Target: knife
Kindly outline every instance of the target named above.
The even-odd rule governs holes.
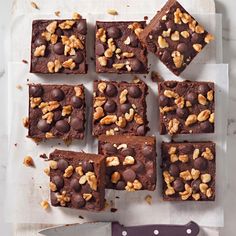
[[[39,233],[46,236],[145,236],[156,236],[154,235],[163,236],[197,236],[199,232],[199,226],[194,222],[192,221],[185,225],[155,225],[137,226],[127,227],[123,226],[117,222],[100,222],[92,223],[76,224],[66,225],[55,227],[45,229],[40,231]]]

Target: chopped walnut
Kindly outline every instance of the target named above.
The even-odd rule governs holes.
[[[33,167],[34,166],[34,162],[32,157],[30,156],[25,156],[24,159],[23,164],[28,167]]]
[[[162,113],[162,114],[170,112],[176,110],[176,107],[175,106],[171,106],[171,107],[166,106],[162,108],[160,106],[160,113]]]
[[[48,61],[47,67],[49,72],[52,73],[57,73],[62,67],[62,65],[60,61],[58,60],[53,61],[55,62],[50,61],[49,63]]]
[[[158,44],[161,49],[168,48],[169,46],[169,45],[165,39],[161,36],[158,36]]]
[[[118,15],[118,12],[114,9],[108,9],[107,12],[108,14],[113,15]]]
[[[180,37],[179,33],[180,32],[176,31],[175,32],[171,34],[171,40],[174,41],[179,41]]]
[[[205,31],[204,29],[201,25],[197,25],[195,28],[195,32],[199,34],[203,34]]]
[[[189,32],[187,31],[183,31],[180,33],[182,37],[187,38],[190,36]]]
[[[133,165],[135,163],[135,159],[131,156],[126,156],[123,162],[123,165]]]
[[[175,98],[175,99],[179,98],[179,94],[178,94],[173,91],[169,90],[165,90],[164,92],[164,96],[165,96],[169,98]]]
[[[36,98],[32,97],[30,99],[30,104],[31,108],[34,108],[40,105],[41,101],[42,101],[40,97],[34,97]]]
[[[84,175],[82,166],[79,166],[75,168],[75,172],[80,176],[83,176]]]
[[[185,102],[184,97],[180,97],[176,99],[175,100],[175,104],[178,106],[176,107],[183,108],[185,104]]]
[[[145,198],[145,200],[150,206],[152,203],[152,196],[151,195],[147,195]]]
[[[59,27],[64,30],[65,29],[71,29],[72,27],[75,23],[75,21],[73,20],[67,20],[59,24]]]
[[[198,201],[200,198],[200,194],[198,193],[194,193],[196,194],[192,194],[192,198],[196,201]]]
[[[197,116],[194,114],[190,115],[189,115],[186,120],[185,123],[186,126],[189,126],[197,122]]]
[[[57,26],[57,21],[54,21],[50,23],[46,28],[46,29],[49,33],[54,34],[56,30]]]
[[[34,9],[38,9],[39,11],[39,8],[37,4],[35,2],[31,1],[31,5]]]
[[[111,157],[107,157],[106,160],[106,166],[109,167],[114,166],[118,166],[120,163],[119,158],[115,156],[109,156]]]
[[[214,119],[215,121],[214,117],[214,113],[213,112],[210,116],[209,121],[210,123],[214,123]]]
[[[169,37],[171,32],[171,29],[166,30],[168,31],[163,31],[162,34],[163,37]]]
[[[200,151],[199,149],[195,149],[193,153],[193,160],[197,159],[199,157]]]
[[[190,15],[186,13],[183,13],[181,16],[181,18],[182,22],[186,24],[190,22],[191,22],[192,19]]]
[[[57,189],[56,185],[52,182],[50,182],[49,185],[50,190],[54,192],[58,190]]]
[[[45,137],[47,139],[53,138],[54,137],[52,133],[50,132],[46,132]]]
[[[164,171],[163,174],[164,180],[166,184],[169,184],[174,181],[174,177],[172,177],[168,171]]]
[[[68,106],[63,106],[62,112],[62,116],[70,115],[72,111],[72,106],[70,105],[66,105]]]
[[[211,112],[210,110],[204,110],[200,112],[197,117],[197,120],[200,122],[206,121],[210,116]]]
[[[175,191],[173,187],[171,186],[169,185],[171,184],[167,184],[167,189],[165,191],[165,195],[167,195],[167,196],[175,194]]]
[[[51,168],[47,167],[44,169],[44,173],[48,176],[50,175],[50,169]]]
[[[131,122],[133,120],[134,116],[134,110],[135,109],[131,108],[129,109],[129,113],[125,113],[125,119],[129,122]]]
[[[72,15],[72,19],[74,20],[78,20],[82,18],[80,14],[76,12],[75,11]]]
[[[205,159],[209,160],[209,161],[214,159],[214,157],[213,153],[212,153],[210,148],[207,147],[205,150],[206,151],[202,153],[202,155]]]
[[[183,192],[178,193],[180,194],[182,200],[187,200],[192,194],[192,188],[187,184],[185,184],[185,191]]]
[[[212,197],[213,193],[212,188],[208,188],[206,191],[206,195],[208,198]]]
[[[207,188],[208,190],[208,185],[204,183],[201,183],[199,186],[200,191],[204,194],[206,194]]]
[[[50,159],[49,164],[50,169],[56,170],[58,168],[57,161],[51,160]]]
[[[200,52],[202,49],[202,45],[200,44],[193,44],[193,49],[194,47],[195,51]]]
[[[74,171],[74,169],[72,165],[71,165],[66,168],[64,173],[63,176],[67,178],[71,177]]]
[[[171,154],[169,155],[174,154],[175,154],[177,149],[175,148],[177,147],[171,146],[169,150],[168,149],[168,154]]]
[[[108,46],[109,49],[113,52],[117,51],[116,50],[116,46],[113,40],[113,38],[109,38],[107,42]]]
[[[195,169],[191,169],[191,173],[192,177],[194,180],[198,179],[200,175],[200,171]]]
[[[124,104],[126,102],[127,98],[128,90],[126,89],[124,89],[120,94],[119,98],[120,104]]]
[[[68,60],[63,62],[62,65],[64,68],[69,68],[67,69],[73,70],[76,66],[75,61],[74,63],[73,59],[68,59]]]
[[[117,116],[115,115],[108,115],[104,117],[100,120],[100,124],[103,125],[109,125],[115,123],[117,120]]]
[[[93,119],[96,120],[100,119],[101,118],[105,115],[102,107],[96,107],[93,115]]]
[[[79,178],[79,182],[82,186],[83,185],[87,182],[87,178],[86,175],[82,175],[80,179]]]
[[[122,128],[126,127],[127,123],[125,118],[123,117],[119,117],[117,121],[116,120],[116,125]]]
[[[115,68],[117,70],[123,69],[122,68],[126,65],[123,63],[117,63],[112,65],[114,69]]]
[[[109,48],[105,50],[107,51],[104,52],[105,57],[107,58],[111,58],[113,55],[113,51]]]
[[[59,193],[57,196],[57,200],[60,204],[62,206],[66,206],[66,203],[71,201],[70,197],[71,196],[67,195],[66,191],[62,191],[62,192],[61,196]]]
[[[29,127],[29,119],[30,118],[26,117],[22,119],[23,125],[26,129],[27,128]]]
[[[106,30],[103,28],[99,28],[96,33],[96,38],[100,39],[100,41],[105,43],[106,41]]]
[[[171,55],[173,59],[174,65],[175,63],[176,68],[181,68],[181,67],[183,63],[184,56],[179,52],[178,51],[174,51]]]
[[[205,42],[205,43],[209,44],[210,42],[214,40],[214,36],[210,34],[207,34],[207,35],[204,40]]]
[[[129,45],[131,42],[129,35],[124,42],[125,45]]]
[[[211,175],[206,173],[207,174],[202,174],[201,177],[201,179],[203,183],[207,183],[211,181]]]
[[[97,178],[94,172],[88,172],[84,175],[86,175],[87,181],[89,185],[92,190],[97,191]]]
[[[209,101],[213,101],[214,98],[214,94],[213,90],[211,90],[207,92],[207,98]]]
[[[114,172],[111,176],[111,182],[115,184],[120,180],[121,176],[119,172]]]
[[[102,57],[98,57],[97,59],[100,65],[104,67],[107,65],[107,58],[104,56],[100,56]]]
[[[42,46],[37,47],[34,52],[34,56],[37,57],[43,57],[45,54],[46,46],[44,45],[40,45]]]
[[[190,22],[189,23],[188,27],[189,25],[189,29],[191,29],[193,33],[195,30],[195,29],[197,22],[194,20]]]
[[[144,122],[143,118],[138,114],[136,113],[134,116],[134,120],[137,124],[142,125]]]
[[[43,200],[40,204],[43,209],[46,210],[48,209],[50,205],[49,204],[47,200]]]
[[[83,91],[83,89],[81,87],[77,86],[74,87],[75,95],[77,97],[83,97],[84,96]]]
[[[91,193],[84,193],[83,196],[83,198],[87,201],[91,200],[93,196]]]
[[[51,112],[49,112],[42,116],[42,119],[45,119],[49,125],[50,124],[52,123],[54,114]]]
[[[198,95],[198,100],[199,104],[204,105],[206,105],[207,104],[207,100],[205,96],[201,94]]]
[[[181,19],[182,15],[183,15],[179,8],[178,7],[174,13],[174,20],[175,24],[182,24]]]
[[[126,58],[130,58],[134,57],[134,53],[132,52],[124,52],[123,51],[122,56]]]
[[[188,159],[188,155],[184,154],[185,155],[179,155],[178,159],[180,159],[178,160],[184,163],[188,162],[189,158]]]
[[[104,82],[100,82],[98,85],[98,90],[102,93],[103,93],[107,86],[108,85]]]
[[[186,181],[192,180],[192,176],[189,170],[185,170],[187,171],[184,171],[180,173],[180,177],[184,179]]]
[[[170,135],[172,135],[176,133],[178,131],[180,122],[175,118],[171,120],[170,120],[168,124],[168,130]]]
[[[56,109],[60,106],[60,103],[57,101],[51,101],[49,102],[41,102],[39,106],[38,106],[42,111],[43,114],[47,114],[45,113],[50,112]]]
[[[170,157],[170,161],[173,163],[179,160],[177,155],[175,154],[171,154]]]

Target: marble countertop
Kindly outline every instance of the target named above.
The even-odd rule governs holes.
[[[236,158],[234,154],[236,153],[236,77],[236,58],[236,18],[235,14],[236,2],[233,0],[216,0],[216,11],[223,14],[223,62],[229,64],[230,88],[230,92],[228,122],[228,144],[227,179],[228,177],[225,196],[225,227],[220,230],[220,235],[225,236],[231,236],[235,235],[234,231],[234,227],[236,216],[236,204],[234,204],[236,192],[235,176],[234,176],[236,165]],[[6,69],[8,57],[9,42],[7,40],[6,36],[9,29],[9,23],[11,19],[11,12],[17,0],[7,0],[9,1],[0,0],[0,34],[4,40],[1,40],[0,49],[0,94],[6,94],[6,90],[7,76]],[[7,164],[7,121],[6,116],[7,112],[7,104],[3,103],[2,106],[2,110],[0,118],[0,124],[1,128],[0,137],[1,142],[0,145],[1,154],[0,163],[0,185],[4,188],[6,168]],[[36,230],[33,235],[36,235],[38,225],[26,228],[25,226],[18,226],[17,231],[9,224],[5,224],[0,213],[0,235],[32,235],[32,229]],[[2,193],[0,196],[0,209],[3,208],[4,197]]]

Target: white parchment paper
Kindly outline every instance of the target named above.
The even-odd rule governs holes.
[[[90,213],[76,210],[57,208],[52,208],[48,211],[44,211],[40,206],[40,202],[44,199],[48,199],[48,178],[42,171],[47,164],[38,156],[43,153],[49,153],[56,148],[72,150],[81,150],[93,152],[97,152],[97,143],[91,136],[90,126],[91,122],[91,104],[92,80],[97,79],[132,80],[131,76],[108,75],[106,76],[96,75],[93,63],[89,58],[93,55],[93,40],[89,37],[87,51],[88,49],[89,74],[81,76],[56,75],[58,76],[28,74],[29,66],[21,63],[9,63],[9,114],[10,132],[7,199],[6,203],[7,221],[17,223],[33,223],[60,224],[93,221],[115,220],[127,225],[162,223],[185,223],[190,220],[194,220],[203,226],[211,226],[218,227],[223,226],[223,214],[224,178],[226,155],[226,134],[228,79],[228,69],[226,65],[201,65],[197,63],[216,63],[221,61],[222,56],[221,37],[221,16],[212,14],[194,15],[212,33],[216,36],[216,41],[208,46],[194,61],[183,74],[182,78],[193,80],[215,81],[217,86],[216,97],[216,135],[204,135],[184,136],[183,140],[211,140],[217,142],[217,197],[216,202],[210,203],[191,202],[177,203],[163,202],[161,196],[161,173],[158,167],[158,186],[156,192],[147,192],[147,191],[132,193],[112,191],[107,191],[106,197],[108,201],[113,201],[113,207],[119,210],[112,214],[109,209],[105,212],[99,213]],[[74,141],[72,145],[68,147],[58,141],[52,141],[37,145],[29,139],[25,138],[27,131],[23,128],[21,119],[27,115],[28,96],[27,82],[44,83],[62,83],[75,84],[82,83],[86,86],[87,114],[87,134],[84,141]],[[56,18],[52,15],[33,15],[21,15],[14,21],[12,29],[12,44],[15,48],[12,52],[12,59],[29,59],[30,49],[31,19],[42,18]],[[149,87],[149,94],[147,98],[148,108],[148,117],[151,129],[149,133],[157,136],[158,147],[162,140],[167,138],[159,136],[157,130],[158,122],[156,102],[157,96],[157,85],[150,80],[150,75],[145,78],[141,76],[147,83]],[[89,35],[93,34],[93,27],[95,20],[142,20],[144,15],[152,17],[154,12],[149,13],[150,5],[136,10],[146,14],[121,14],[117,16],[111,16],[104,14],[82,14],[89,21]],[[149,61],[152,65],[150,70],[158,70],[165,79],[180,79],[170,73],[155,57],[150,56]],[[26,168],[22,163],[25,155],[31,155],[34,159],[37,168]],[[153,205],[148,205],[144,199],[147,194],[153,195]],[[61,18],[71,17],[69,14],[63,13]],[[98,9],[96,5],[91,5],[91,11]],[[22,85],[22,90],[15,89],[18,84]],[[187,9],[191,8],[191,4],[186,0]],[[158,152],[158,166],[160,162],[160,152]],[[80,219],[80,215],[84,216],[84,220]],[[157,5],[162,4],[160,0]],[[71,10],[71,6],[66,8]]]

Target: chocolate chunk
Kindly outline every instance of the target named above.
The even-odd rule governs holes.
[[[191,92],[187,94],[186,99],[188,101],[193,105],[197,103],[198,99],[198,97],[196,93]]]
[[[207,160],[201,157],[200,157],[194,160],[194,166],[197,170],[201,170],[201,171],[206,169],[207,167]]]
[[[170,60],[171,56],[172,55],[168,52],[170,51],[165,50],[164,51],[161,56],[161,60],[164,62],[168,62]]]
[[[43,89],[41,85],[31,85],[29,90],[30,96],[35,97],[41,97],[43,93]]]
[[[73,194],[71,199],[72,203],[72,205],[76,208],[81,208],[85,206],[86,202],[84,198],[79,194]]]
[[[37,127],[39,130],[45,133],[49,131],[51,129],[51,125],[46,122],[46,120],[40,119],[38,122]]]
[[[37,37],[35,41],[34,42],[35,46],[38,47],[44,45],[46,46],[47,44],[47,42],[44,38],[40,37],[38,39]]]
[[[178,178],[179,179],[176,179],[173,183],[173,187],[176,192],[180,192],[184,191],[184,184],[182,180]]]
[[[60,110],[56,110],[54,113],[53,119],[55,122],[60,120],[62,117],[62,112]]]
[[[116,108],[116,103],[112,100],[108,100],[104,105],[104,110],[107,112],[111,113],[115,112]]]
[[[142,150],[142,152],[144,156],[145,157],[149,159],[153,159],[153,158],[155,154],[155,149],[154,151],[153,146],[149,146],[145,145]]]
[[[121,32],[119,28],[114,26],[110,27],[107,29],[107,34],[109,38],[117,39],[118,38],[121,36]]]
[[[173,33],[176,29],[175,23],[171,20],[170,20],[166,22],[166,27],[167,29],[171,29],[171,30]]]
[[[104,153],[107,155],[115,155],[117,152],[117,148],[112,145],[113,144],[107,143],[106,144],[105,143],[103,147],[104,149]]]
[[[67,168],[69,164],[68,163],[65,159],[60,159],[59,161],[58,159],[57,165],[58,169],[59,169],[63,172],[64,172],[66,168]]]
[[[198,89],[198,93],[204,95],[206,95],[209,90],[210,90],[208,85],[206,84],[203,84],[199,85]]]
[[[77,28],[78,32],[84,35],[88,34],[87,33],[87,25],[85,20],[81,20],[83,21],[79,21],[77,24]]]
[[[201,183],[201,180],[200,179],[196,179],[198,180],[194,180],[191,184],[191,188],[192,186],[193,193],[196,193],[200,191],[200,188],[199,187]]]
[[[177,50],[178,51],[183,54],[184,54],[188,52],[188,46],[184,43],[180,43],[179,45],[178,43]]]
[[[52,177],[52,181],[56,186],[58,191],[62,188],[63,188],[64,185],[64,181],[62,177],[60,176],[59,176],[55,175],[57,176]]]
[[[55,53],[59,55],[63,55],[64,53],[64,45],[60,42],[56,43],[53,47],[54,54]]]
[[[121,155],[125,157],[128,156],[133,156],[131,157],[135,156],[135,150],[133,148],[129,147],[125,148],[121,150]]]
[[[104,54],[105,50],[105,48],[103,44],[101,43],[97,43],[96,45],[96,49],[95,52],[96,50],[96,55],[101,56]]]
[[[63,100],[65,95],[64,94],[64,93],[61,89],[57,88],[53,89],[51,92],[51,96],[52,100],[59,101]]]
[[[117,95],[117,88],[112,84],[108,84],[105,91],[106,95],[110,97],[113,97]]]
[[[159,97],[159,105],[163,107],[170,105],[169,104],[169,100],[170,102],[169,98],[161,94]]]
[[[214,130],[213,125],[208,121],[203,121],[205,122],[201,122],[200,125],[200,130],[207,133],[212,133]]]
[[[138,39],[136,35],[132,33],[132,35],[131,33],[129,37],[130,39],[130,46],[135,47],[139,46],[138,45]]]
[[[129,87],[128,91],[130,96],[134,98],[136,98],[140,97],[142,93],[140,89],[138,89],[140,88],[134,85],[130,87]]]
[[[136,173],[131,169],[126,169],[122,174],[123,177],[126,182],[132,182],[130,183],[134,182],[134,181],[136,177]]]
[[[84,129],[84,123],[82,119],[74,117],[74,118],[71,119],[71,123],[70,123],[72,128],[77,131],[83,131]]]
[[[142,70],[142,63],[137,59],[131,59],[130,61],[130,65],[131,69],[135,72],[138,72]]]
[[[91,172],[94,171],[93,163],[92,163],[88,161],[83,161],[82,164],[82,168],[85,173],[91,171]]]
[[[72,106],[75,108],[81,108],[83,104],[83,100],[81,98],[74,96],[72,96],[71,99]]]
[[[145,169],[145,167],[143,163],[141,161],[137,160],[135,164],[130,167],[137,173],[137,174],[144,173]]]
[[[118,183],[116,185],[116,189],[119,190],[125,190],[125,186],[126,186],[124,181],[118,181]]]
[[[137,130],[137,135],[141,135],[139,136],[145,135],[146,131],[146,129],[144,125],[142,125],[138,127]]]
[[[179,165],[173,164],[171,164],[169,168],[169,172],[171,175],[175,177],[179,176],[180,170],[178,166]]]
[[[84,56],[82,52],[80,51],[79,51],[75,53],[77,54],[72,57],[72,58],[75,63],[80,64],[84,61]]]
[[[66,120],[60,120],[56,122],[55,127],[59,132],[66,133],[70,130],[70,126]]]
[[[63,31],[59,28],[57,28],[55,32],[55,34],[59,37],[61,37],[63,35]]]
[[[188,117],[189,113],[188,109],[186,108],[179,108],[179,106],[176,110],[176,112],[177,116],[184,119]]]
[[[124,114],[130,111],[128,110],[132,107],[130,103],[123,103],[125,104],[121,104],[120,108],[122,113]]]
[[[180,154],[189,154],[193,153],[193,146],[190,144],[188,143],[186,144],[182,143],[184,144],[180,144],[178,148]]]

